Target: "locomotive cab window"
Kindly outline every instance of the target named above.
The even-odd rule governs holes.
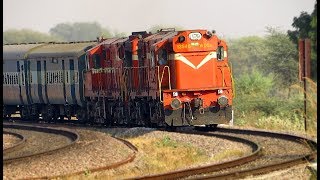
[[[222,60],[224,59],[224,50],[223,46],[218,46],[217,51],[217,60],[221,61]]]
[[[161,65],[166,65],[168,62],[168,54],[166,50],[167,49],[162,49],[158,51],[158,63]]]

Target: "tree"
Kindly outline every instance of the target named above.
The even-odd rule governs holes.
[[[50,34],[43,33],[36,31],[28,29],[22,29],[20,30],[13,29],[3,32],[3,44],[22,43],[42,42],[59,41],[63,40],[62,39],[58,37],[49,35]]]
[[[294,31],[288,30],[288,35],[292,41],[296,44],[298,44],[298,39],[301,38],[307,38],[309,37],[309,33],[311,29],[311,25],[310,24],[312,19],[310,15],[306,12],[301,12],[301,13],[299,17],[295,17],[294,16],[292,25],[295,29]]]
[[[262,63],[263,72],[268,73],[273,72],[280,81],[280,85],[284,85],[287,86],[291,85],[297,81],[298,77],[298,53],[296,48],[294,44],[285,33],[279,31],[279,30],[269,27],[268,26],[267,30],[269,34],[266,36],[265,43],[265,51],[264,57]]]
[[[311,72],[311,76],[313,80],[317,80],[317,4],[316,2],[314,9],[314,10],[311,15],[311,17],[312,19],[310,24],[311,28],[310,33],[309,31],[309,36],[311,40]]]
[[[300,16],[299,17],[295,17],[294,16],[292,25],[295,30],[291,31],[291,30],[287,31],[287,33],[290,39],[295,44],[297,49],[298,49],[298,41],[299,39],[310,38],[311,40],[311,48],[312,46],[311,53],[311,77],[313,80],[317,80],[317,44],[316,46],[317,40],[317,3],[316,1],[313,12],[312,12],[310,16],[307,12],[301,12]]]
[[[92,40],[96,40],[96,38],[102,36],[107,37],[111,37],[111,34],[109,30],[101,27],[101,25],[96,22],[91,23],[87,22],[77,22],[72,24],[70,23],[61,23],[50,29],[50,34],[55,35],[64,39],[67,41],[79,41]]]
[[[256,67],[261,66],[261,62],[263,57],[263,54],[265,54],[264,39],[260,37],[256,36],[251,36],[247,37],[243,37],[239,39],[234,39],[229,41],[228,44],[228,56],[231,63],[232,63],[233,71],[234,76],[238,77],[239,75],[250,73],[253,68]]]

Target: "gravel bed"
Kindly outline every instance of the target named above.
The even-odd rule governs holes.
[[[282,139],[278,139],[265,136],[249,135],[243,134],[229,133],[221,132],[217,131],[216,134],[236,135],[238,137],[249,139],[259,144],[262,148],[263,156],[256,160],[234,168],[230,168],[215,172],[209,174],[214,175],[226,173],[231,172],[237,170],[243,170],[275,163],[279,163],[284,161],[293,159],[307,154],[313,152],[310,148],[303,145],[297,142]],[[189,178],[201,178],[201,176],[193,176]]]
[[[22,161],[13,162],[9,164],[5,164],[3,167],[3,179],[15,179],[45,177],[45,176],[50,177],[85,171],[89,169],[103,167],[120,161],[128,157],[133,152],[127,146],[104,133],[78,129],[76,132],[81,136],[77,143],[70,147],[60,150],[59,153],[54,153],[33,158],[28,158]]]
[[[66,143],[70,143],[71,141],[70,139],[64,136],[50,133],[46,133],[42,132],[25,130],[7,128],[3,129],[11,132],[15,132],[22,135],[27,139],[26,143],[22,148],[22,149],[8,153],[2,157],[5,159],[7,158],[11,158],[19,156],[25,156],[43,152],[61,147],[65,145]]]
[[[293,167],[281,170],[276,171],[262,175],[254,176],[249,176],[241,180],[281,180],[285,179],[296,180],[302,180],[300,179],[310,180],[312,179],[312,174],[309,169],[308,171],[307,164],[301,164]],[[313,178],[316,179],[314,176]]]
[[[20,140],[21,142],[21,139],[13,135],[9,134],[3,134],[3,149],[6,149],[11,147],[18,143]]]
[[[4,179],[13,179],[31,177],[55,176],[73,173],[80,171],[85,171],[84,173],[62,179],[121,179],[160,173],[147,170],[149,165],[145,163],[145,159],[148,158],[148,154],[140,149],[136,155],[135,160],[131,163],[119,167],[119,168],[97,172],[91,172],[86,170],[109,165],[124,159],[129,156],[132,151],[126,146],[120,142],[110,137],[111,135],[125,139],[129,141],[134,138],[139,138],[143,139],[148,138],[162,139],[166,136],[175,141],[183,143],[188,143],[192,146],[199,147],[209,158],[220,152],[230,149],[241,150],[245,155],[251,153],[251,148],[241,143],[224,140],[214,137],[209,137],[198,135],[191,135],[169,132],[159,131],[155,129],[138,127],[134,128],[95,128],[89,127],[83,128],[70,126],[68,129],[72,129],[80,135],[80,141],[73,146],[62,150],[57,153],[26,160],[22,163],[14,162],[3,167]],[[262,146],[265,156],[257,161],[236,168],[245,169],[251,167],[265,165],[269,163],[279,162],[288,159],[310,152],[310,150],[296,142],[291,141],[259,136],[245,135],[229,133],[215,132],[219,134],[234,135],[242,138],[249,139],[256,142]],[[186,167],[181,167],[178,169],[183,169],[213,163],[218,163],[236,158],[231,156],[222,160],[209,160],[200,164],[196,164]],[[214,173],[223,173],[236,170],[234,168]],[[276,173],[273,177],[279,175],[281,178],[283,173]]]
[[[223,161],[227,161],[233,159],[238,158],[238,156],[231,156],[227,158],[216,160],[209,160],[213,156],[218,153],[222,152],[229,149],[242,151],[244,155],[252,153],[252,149],[248,146],[244,144],[236,142],[226,140],[214,137],[210,137],[199,135],[193,135],[183,134],[172,132],[159,131],[155,129],[149,128],[135,127],[137,128],[118,128],[94,129],[97,131],[106,132],[104,133],[115,135],[113,136],[124,138],[130,141],[131,138],[135,138],[137,137],[142,139],[149,138],[161,139],[166,136],[170,137],[173,140],[183,143],[188,143],[192,146],[198,147],[205,152],[208,156],[208,161],[179,168],[180,169],[184,169],[214,163],[219,163]],[[72,177],[71,179],[116,179],[133,178],[133,177],[149,175],[158,173],[160,172],[153,172],[148,170],[149,165],[145,163],[144,159],[148,158],[148,154],[141,149],[139,149],[136,159],[131,163],[127,164],[115,169],[91,173],[88,175],[84,175],[84,174]]]

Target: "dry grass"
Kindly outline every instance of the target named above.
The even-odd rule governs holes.
[[[311,135],[316,136],[317,134],[317,84],[310,79],[306,77],[307,89],[305,92],[303,86],[297,84],[292,86],[292,89],[294,89],[300,92],[301,93],[305,93],[306,91],[307,113],[306,117],[307,119],[307,133]]]
[[[148,129],[135,128],[119,134],[126,136],[126,139],[139,149],[136,159],[133,162],[116,169],[92,173],[89,171],[79,176],[68,178],[69,179],[123,179],[137,177],[154,174],[167,172],[175,170],[184,169],[192,167],[202,166],[211,163],[217,163],[237,158],[244,155],[250,151],[249,148],[234,144],[233,142],[228,142],[210,137],[197,137],[197,141],[191,136],[181,136],[181,134],[157,132],[148,133]],[[134,136],[135,135],[141,133],[142,131],[144,135]],[[199,146],[200,143],[203,146]]]
[[[198,148],[186,143],[177,142],[173,140],[168,136],[164,136],[162,139],[150,138],[143,139],[141,138],[134,138],[128,140],[131,142],[138,148],[140,152],[144,154],[148,154],[148,156],[143,159],[145,165],[146,163],[146,167],[145,171],[150,172],[148,173],[156,172],[160,173],[196,164],[200,164],[203,162],[208,160],[208,156],[202,151]]]
[[[236,149],[228,149],[224,151],[216,154],[215,156],[211,157],[211,160],[219,160],[228,158],[233,157],[240,157],[244,156],[244,152]]]

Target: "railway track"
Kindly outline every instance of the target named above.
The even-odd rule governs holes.
[[[294,166],[306,162],[315,160],[317,155],[317,143],[314,141],[308,138],[290,134],[280,133],[268,131],[254,130],[233,129],[223,128],[219,128],[214,132],[210,132],[216,134],[232,134],[243,137],[250,137],[254,136],[260,145],[265,146],[262,155],[257,159],[248,163],[238,166],[234,168],[225,169],[211,173],[201,175],[191,176],[186,179],[229,179],[242,178],[251,175],[258,175]],[[307,153],[300,153],[294,154],[287,156],[287,152],[284,151],[283,154],[278,154],[272,155],[267,152],[269,148],[262,144],[264,140],[260,141],[258,139],[266,138],[282,139],[284,146],[289,143],[285,143],[286,141],[295,143],[305,147],[311,150]],[[266,159],[271,159],[272,156],[277,157],[273,160],[269,160],[267,163]],[[281,147],[281,142],[276,145]]]
[[[27,158],[33,158],[42,155],[51,154],[58,151],[66,148],[76,143],[80,138],[79,134],[74,131],[66,130],[64,125],[63,128],[65,129],[61,129],[61,125],[56,125],[55,128],[49,127],[47,126],[51,124],[49,124],[25,123],[16,122],[14,123],[3,123],[3,129],[14,131],[12,130],[33,131],[31,132],[37,131],[35,132],[49,133],[57,135],[62,135],[68,137],[70,140],[70,142],[58,148],[51,149],[47,151],[44,151],[37,153],[19,156],[13,156],[9,152],[9,158],[5,156],[3,160],[4,164],[6,164]],[[55,176],[50,176],[28,177],[24,177],[24,179],[37,179],[60,178],[65,178],[81,174],[84,174],[88,172],[92,173],[93,172],[105,170],[110,169],[114,169],[118,167],[131,162],[135,159],[138,149],[128,141],[116,137],[112,137],[122,143],[133,151],[125,158],[118,161],[114,163],[110,163],[104,166],[97,167],[84,170],[80,170],[67,174],[63,174]],[[11,153],[20,152],[23,147],[19,148],[15,148],[17,149]],[[22,135],[18,137],[24,137],[25,141],[30,141]],[[11,134],[19,134],[16,133],[5,131]],[[23,132],[18,132],[23,134]]]
[[[307,138],[295,135],[267,131],[251,130],[238,129],[218,128],[215,131],[207,132],[196,130],[192,128],[178,128],[176,133],[191,134],[207,136],[213,136],[239,142],[249,145],[252,149],[252,154],[234,160],[216,164],[211,164],[203,166],[164,173],[130,178],[133,179],[175,179],[179,178],[188,179],[228,179],[239,178],[251,175],[256,175],[293,166],[308,161],[313,161],[316,157],[316,142]],[[274,154],[267,152],[277,147],[286,146],[286,144],[294,144],[310,150],[307,152],[299,152],[299,150],[290,155],[286,155],[287,149],[282,147],[284,152],[277,152]],[[115,166],[102,167],[90,170],[90,172],[116,168],[126,163],[123,163]],[[131,146],[136,152],[138,151],[131,143],[126,146]],[[69,176],[80,174],[81,172],[68,175]],[[269,158],[273,156],[279,156],[279,158]],[[125,162],[127,163],[131,162],[134,160],[129,160]],[[71,125],[78,127],[83,125]],[[275,144],[270,143],[274,140]],[[264,163],[267,158],[268,162]]]
[[[3,134],[6,134],[11,135],[19,139],[20,140],[9,147],[3,149],[3,154],[5,155],[11,152],[16,151],[16,150],[21,148],[25,145],[26,141],[26,138],[22,135],[18,133],[7,131],[3,131]]]
[[[29,142],[28,138],[27,138],[20,134],[12,132],[10,132],[17,135],[20,137],[22,137],[23,141],[21,141],[12,149],[7,150],[4,154],[3,158],[3,162],[4,164],[32,157],[33,158],[38,156],[56,152],[60,150],[71,146],[76,143],[79,139],[79,135],[77,133],[67,130],[58,129],[43,127],[34,126],[26,125],[11,124],[3,123],[3,128],[6,129],[16,130],[21,131],[38,132],[44,133],[57,136],[63,136],[68,139],[67,143],[64,144],[53,148],[49,147],[45,148],[45,150],[40,150],[37,148],[43,148],[43,146],[35,147],[33,148],[38,149],[35,153],[31,153],[23,149],[25,148],[27,143],[31,143],[33,142]],[[31,144],[28,146],[32,146],[35,144]]]

